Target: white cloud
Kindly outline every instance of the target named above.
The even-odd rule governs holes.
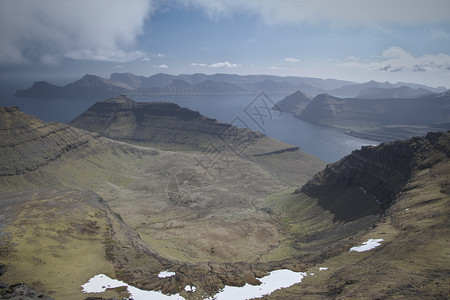
[[[300,62],[300,60],[296,58],[288,57],[284,59],[286,62]]]
[[[148,61],[148,57],[144,52],[136,50],[129,51],[125,51],[121,49],[112,49],[98,48],[96,49],[87,49],[71,51],[65,53],[64,56],[65,58],[69,58],[77,60],[87,60],[117,62],[125,62],[135,60],[139,60]]]
[[[155,65],[152,67],[162,69],[166,69],[169,67],[167,65],[163,64],[159,65]]]
[[[409,52],[399,47],[394,46],[384,50],[381,57],[375,61],[359,62],[352,60],[338,64],[338,66],[352,68],[363,69],[373,71],[386,71],[390,72],[411,71],[415,72],[422,71],[450,70],[450,55],[440,53],[438,54],[429,54],[421,56],[415,56]]]
[[[220,62],[209,64],[210,65],[203,63],[196,63],[196,62],[189,64],[192,66],[204,67],[215,68],[237,68],[243,66],[239,64],[230,63],[229,61],[224,61],[226,62]]]
[[[234,64],[227,61],[223,62],[219,62],[215,63],[209,65],[210,68],[236,68],[242,66],[239,64]]]
[[[449,24],[448,12],[450,11],[450,1],[446,0],[380,0],[376,1],[370,0],[324,0],[318,1],[302,0],[190,0],[177,0],[184,5],[190,5],[204,10],[206,14],[212,17],[238,12],[246,11],[261,17],[265,23],[274,25],[279,24],[318,23],[326,22],[331,24],[350,25],[363,25],[382,26],[388,24],[410,25],[430,23],[434,24],[441,23]]]
[[[189,65],[194,66],[205,67],[209,66],[208,65],[204,63],[192,63]]]
[[[49,0],[1,0],[0,5],[0,38],[2,45],[0,49],[0,64],[20,64],[34,62],[53,63],[64,58],[123,62],[128,60],[142,59],[144,54],[134,49],[137,36],[142,33],[144,22],[152,11],[151,0],[137,0],[133,1],[121,0],[83,0],[71,1]]]

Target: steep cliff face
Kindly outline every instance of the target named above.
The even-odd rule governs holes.
[[[319,272],[297,287],[279,291],[271,295],[273,299],[292,298],[317,298],[348,299],[386,299],[397,298],[420,299],[449,299],[448,283],[450,232],[449,222],[450,212],[450,132],[444,133],[430,133],[426,136],[362,149],[353,153],[341,161],[331,165],[294,194],[300,201],[304,194],[313,195],[321,207],[335,214],[335,221],[350,225],[354,214],[382,214],[373,225],[366,227],[362,235],[354,235],[337,256],[324,258],[319,265],[328,267],[327,272]],[[381,245],[370,251],[360,252],[348,251],[353,247],[370,239],[381,239]]]
[[[450,132],[445,133],[429,133],[425,138],[417,137],[411,139],[373,146],[364,147],[360,150],[356,150],[341,160],[328,166],[300,189],[296,191],[319,199],[319,205],[335,214],[335,220],[344,221],[350,221],[363,216],[385,212],[391,205],[405,185],[415,173],[450,157]]]
[[[83,175],[87,168],[93,168],[105,175],[111,171],[94,167],[99,163],[92,163],[88,158],[107,156],[117,157],[131,153],[151,155],[156,155],[157,151],[153,149],[133,148],[125,144],[115,143],[102,137],[98,134],[78,129],[65,124],[44,122],[36,117],[22,112],[16,107],[0,107],[0,159],[0,186],[2,190],[14,190],[50,186],[73,186],[82,181],[91,181],[100,174],[93,171],[89,174],[91,177]],[[117,166],[111,165],[113,169],[120,168],[117,162]]]
[[[0,162],[0,176],[10,176],[24,174],[36,170],[82,146],[86,146],[89,142],[98,138],[98,135],[82,131],[72,127],[58,123],[46,123],[35,117],[21,112],[17,107],[0,107],[0,117],[2,121],[0,124],[0,133],[2,138],[0,142],[0,151],[2,159]]]

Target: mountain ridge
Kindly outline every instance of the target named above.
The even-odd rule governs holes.
[[[94,75],[87,74],[80,79],[64,86],[58,86],[50,84],[44,81],[36,82],[28,89],[16,91],[15,97],[42,98],[70,98],[93,97],[113,96],[119,94],[124,94],[134,89],[126,84],[121,82],[117,82]]]
[[[438,94],[426,94],[420,97],[414,98],[363,99],[351,98],[340,98],[326,94],[318,95],[300,112],[294,112],[294,116],[309,122],[321,125],[330,126],[345,130],[348,134],[373,140],[382,141],[390,141],[402,138],[407,138],[416,135],[423,135],[430,131],[434,131],[438,128],[445,131],[445,125],[450,119],[450,92]]]
[[[388,82],[383,83],[372,81],[364,83],[358,83],[342,80],[304,77],[265,75],[257,75],[217,74],[207,75],[202,73],[174,75],[159,73],[148,77],[135,75],[131,73],[112,73],[108,79],[93,75],[87,75],[76,81],[63,86],[58,86],[45,82],[35,82],[30,88],[16,91],[16,97],[47,98],[64,97],[68,98],[87,97],[111,97],[118,94],[139,95],[187,95],[225,95],[239,95],[256,94],[264,90],[267,94],[287,96],[299,89],[313,96],[324,93],[338,96],[355,97],[363,90],[370,87],[395,88],[406,86],[412,88],[423,88],[438,93],[447,91],[442,87],[434,88],[412,83],[400,83],[392,84]],[[179,79],[189,84],[180,86]]]
[[[383,88],[371,87],[363,90],[354,98],[367,99],[382,99],[403,98],[415,98],[433,93],[430,90],[422,88],[417,88],[417,89],[405,86],[401,86],[396,88]]]
[[[280,176],[289,182],[293,182],[293,178],[301,176],[295,168],[310,170],[315,163],[320,165],[324,163],[312,156],[304,153],[297,147],[278,141],[259,132],[244,128],[240,128],[203,116],[199,113],[169,102],[137,102],[125,96],[121,96],[98,102],[92,106],[78,117],[71,121],[69,125],[114,139],[139,145],[149,146],[163,150],[208,152],[231,153],[243,156],[261,165],[266,168],[277,169]],[[290,156],[293,160],[289,163],[287,157],[276,164],[272,163],[282,156]],[[310,163],[299,163],[303,160]]]

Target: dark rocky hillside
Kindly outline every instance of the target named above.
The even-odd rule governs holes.
[[[431,165],[446,161],[450,156],[450,133],[430,133],[424,138],[417,137],[412,139],[382,144],[378,146],[367,146],[353,152],[338,162],[327,166],[325,170],[321,171],[310,181],[297,191],[319,199],[319,205],[333,213],[336,220],[343,221],[351,220],[361,216],[380,213],[384,213],[391,205],[405,185],[415,172],[425,169]]]
[[[363,218],[379,214],[379,219],[361,236],[353,235],[354,240],[341,249],[342,252],[336,255],[336,249],[330,250],[318,261],[320,266],[327,267],[326,272],[318,272],[317,276],[307,278],[300,284],[291,288],[273,293],[268,299],[294,298],[303,299],[387,299],[391,298],[426,299],[448,299],[450,295],[448,288],[449,253],[450,181],[450,132],[444,133],[430,133],[425,137],[417,137],[385,144],[375,147],[365,147],[354,152],[340,161],[330,165],[293,194],[300,203],[308,196],[316,200],[320,207],[332,213],[334,222],[354,225],[356,217]],[[366,252],[349,252],[350,247],[369,239],[383,239],[381,246]]]

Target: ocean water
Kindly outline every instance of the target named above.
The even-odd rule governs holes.
[[[271,110],[272,105],[283,98],[283,96],[269,96],[262,94],[258,95],[234,96],[148,96],[131,97],[137,101],[147,102],[162,101],[174,102],[183,107],[195,110],[206,116],[222,122],[230,123],[239,127],[247,127],[261,132],[269,136],[290,144],[297,146],[303,151],[316,156],[327,162],[334,162],[349,154],[354,150],[366,145],[375,145],[379,142],[352,137],[335,128],[315,125],[296,118],[289,114]],[[15,87],[2,85],[0,89],[0,106],[18,106],[21,111],[38,116],[45,121],[53,121],[66,123],[78,116],[96,102],[104,99],[44,99],[14,98]]]

